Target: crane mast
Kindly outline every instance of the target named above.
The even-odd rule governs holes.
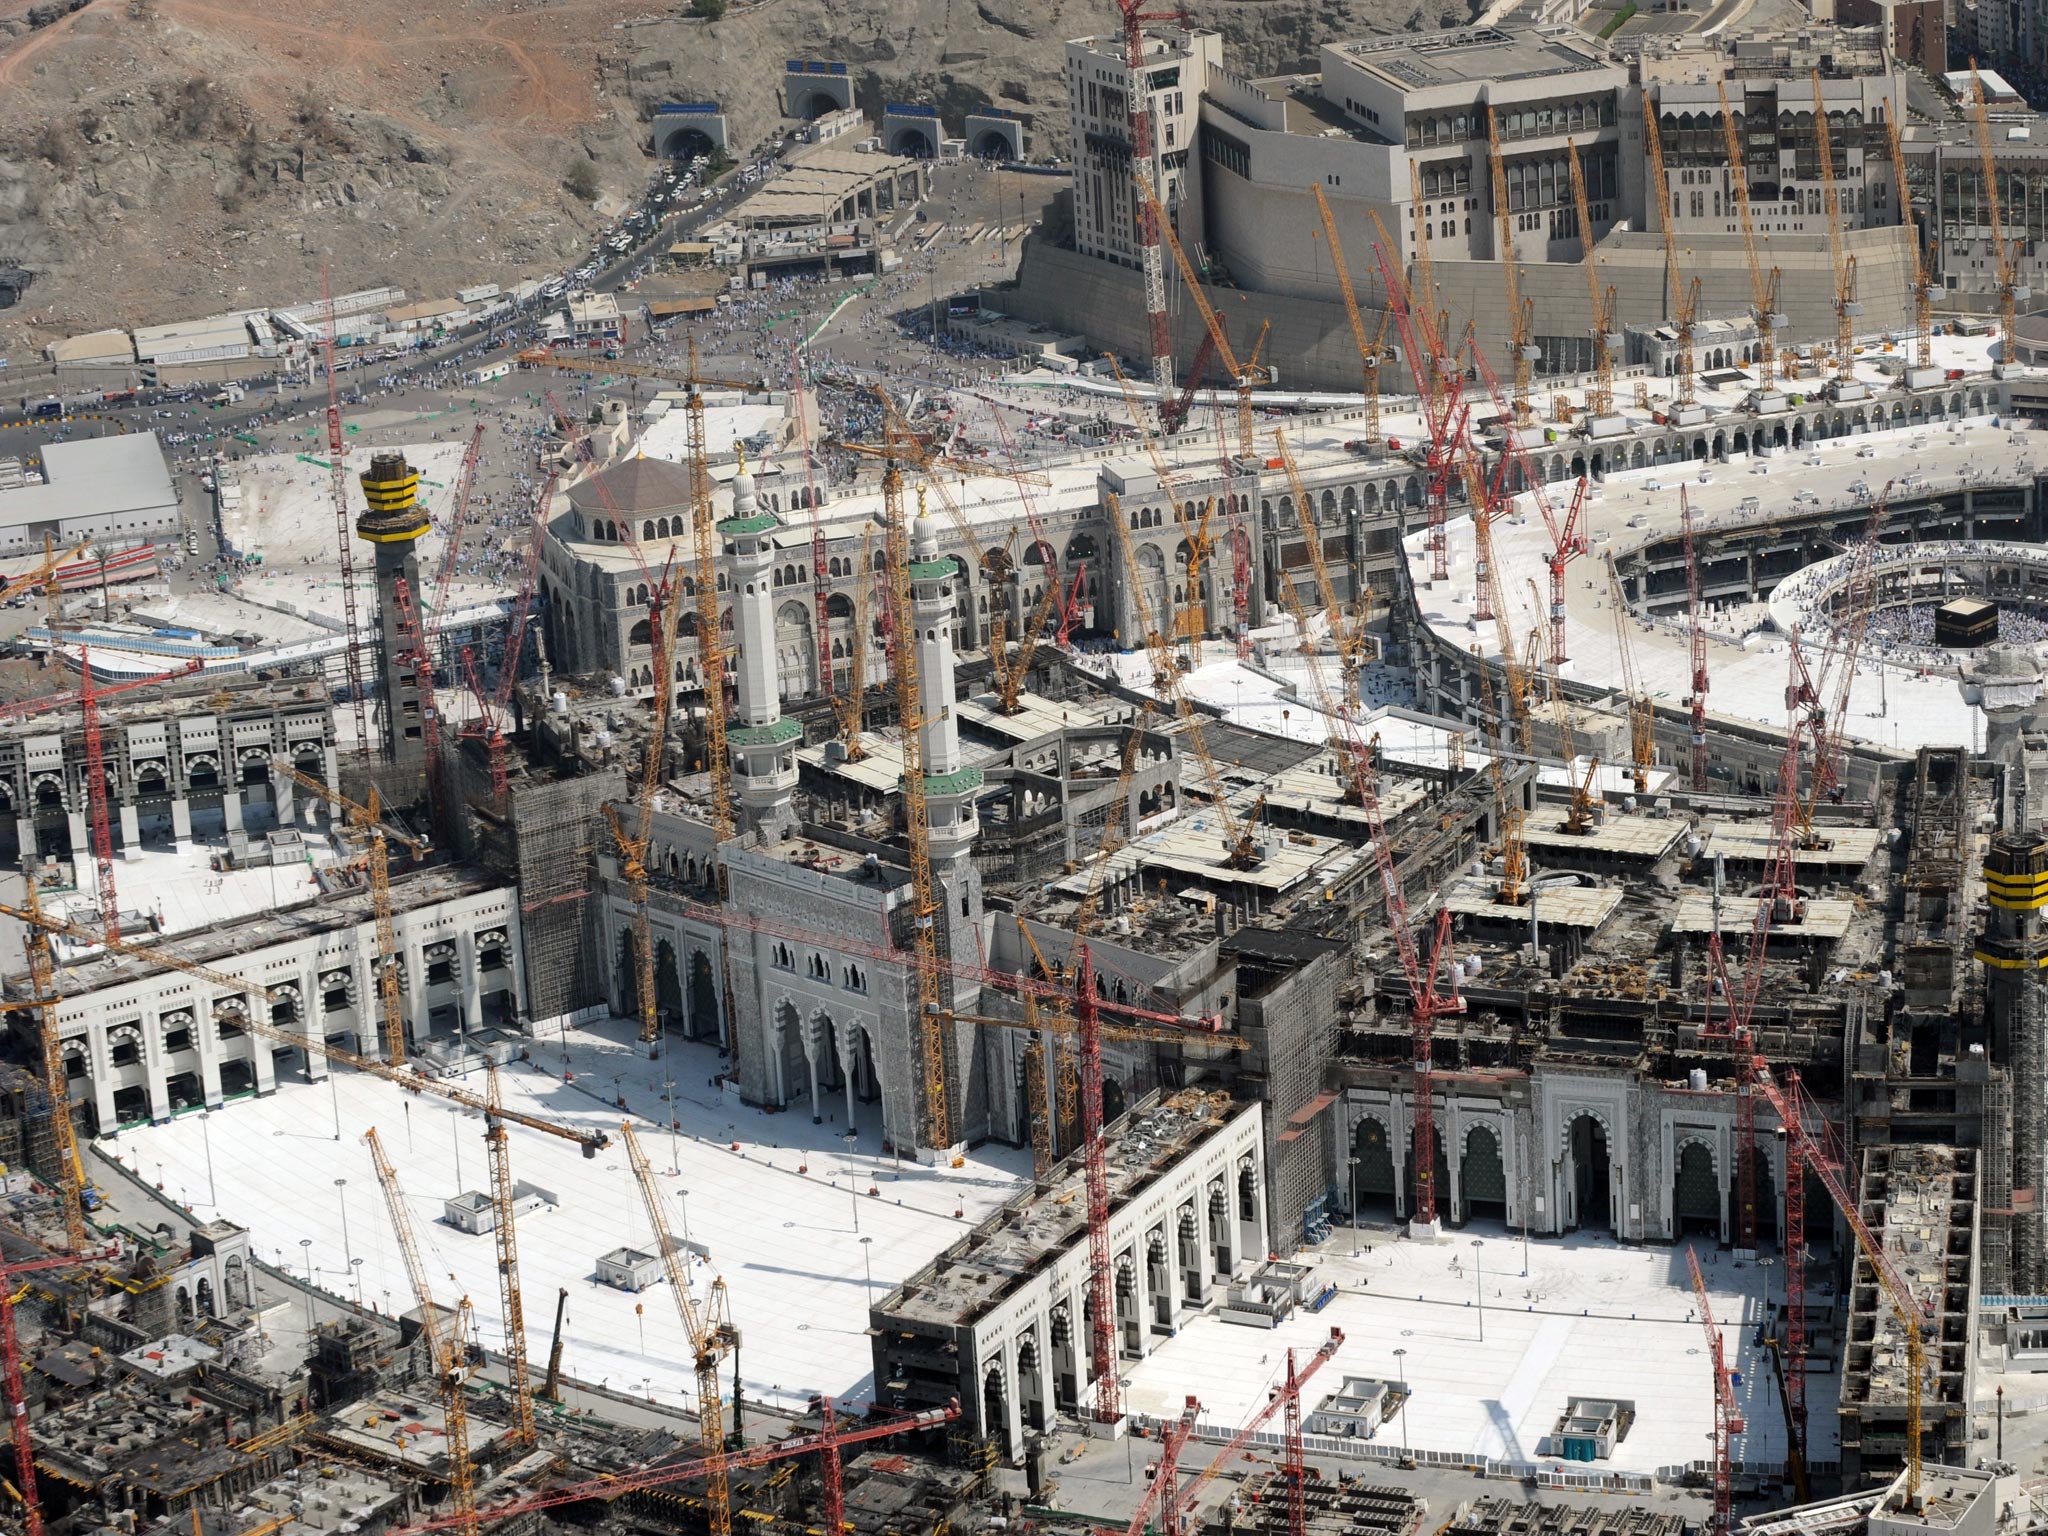
[[[1690,654],[1688,707],[1690,714],[1690,777],[1694,791],[1704,791],[1708,786],[1708,757],[1705,718],[1706,697],[1709,685],[1706,639],[1701,610],[1701,582],[1694,536],[1693,521],[1685,488],[1680,488],[1682,542],[1687,585],[1687,625]]]
[[[2005,361],[2009,364],[2017,361],[2014,329],[2018,302],[2030,297],[2029,291],[2018,281],[2018,248],[2005,234],[1986,100],[1974,58],[1970,67],[1972,90],[1971,102],[1985,192],[1985,204],[1989,212],[1991,241],[1996,261]]]
[[[1841,191],[1834,165],[1832,145],[1820,72],[1816,67],[1811,74],[1817,147],[1823,181],[1825,210],[1828,223],[1835,282],[1835,306],[1837,319],[1836,378],[1847,381],[1853,378],[1854,322],[1863,309],[1857,297],[1857,268],[1855,256],[1846,251],[1842,224]]]
[[[1333,211],[1323,190],[1322,182],[1311,183],[1343,303],[1363,369],[1363,389],[1367,404],[1365,442],[1378,447],[1382,441],[1380,401],[1380,372],[1386,319],[1383,315],[1379,337],[1369,342],[1340,240]],[[1518,313],[1513,302],[1513,279],[1510,275],[1510,314]]]
[[[1695,1250],[1687,1248],[1687,1262],[1699,1316],[1707,1335],[1714,1390],[1713,1444],[1714,1448],[1713,1490],[1714,1507],[1712,1536],[1728,1536],[1732,1529],[1732,1482],[1731,1443],[1733,1436],[1743,1433],[1746,1426],[1737,1401],[1725,1355],[1725,1340],[1712,1312],[1710,1299]]]
[[[1241,362],[1231,347],[1224,326],[1211,305],[1181,245],[1169,226],[1152,186],[1141,176],[1136,176],[1135,183],[1179,269],[1187,289],[1214,343],[1216,354],[1235,383],[1237,394],[1238,434],[1241,454],[1253,453],[1254,418],[1253,389],[1273,382],[1273,371],[1258,361],[1266,335],[1264,328],[1249,360]]]
[[[631,1168],[643,1198],[655,1247],[693,1354],[697,1385],[697,1409],[707,1482],[706,1500],[711,1536],[731,1536],[732,1523],[723,1400],[719,1380],[719,1364],[737,1344],[737,1334],[722,1313],[726,1293],[722,1279],[713,1282],[713,1303],[707,1314],[694,1298],[670,1231],[660,1190],[631,1122],[622,1122],[621,1134]]]
[[[55,1006],[59,999],[54,982],[54,962],[48,929],[41,922],[40,891],[34,873],[24,875],[24,898],[30,919],[25,923],[23,936],[30,977],[32,1007],[36,1013],[41,1050],[43,1088],[50,1101],[57,1164],[56,1179],[69,1249],[81,1252],[88,1236],[83,1207],[84,1180],[70,1108],[70,1094]]]
[[[1594,381],[1587,398],[1587,413],[1595,418],[1610,414],[1613,407],[1613,360],[1609,339],[1614,331],[1615,290],[1610,286],[1603,292],[1600,282],[1598,251],[1593,234],[1588,193],[1575,141],[1568,140],[1567,145],[1570,176],[1588,291],[1593,343]]]
[[[361,770],[367,775],[370,769],[371,754],[362,659],[362,637],[355,597],[353,534],[351,525],[345,438],[339,404],[336,321],[328,269],[322,266],[323,343],[327,394],[325,419],[332,498],[337,528],[339,573],[346,643],[343,652],[346,683],[356,737],[356,750]]]
[[[508,1130],[500,1114],[502,1107],[496,1066],[487,1066],[485,1134],[494,1217],[493,1235],[499,1285],[508,1384],[513,1395],[514,1419],[510,1437],[518,1447],[532,1446],[536,1436],[516,1238],[516,1188],[511,1171]]]
[[[1785,318],[1779,311],[1779,270],[1773,266],[1766,277],[1758,246],[1743,146],[1724,87],[1717,75],[1716,83],[1733,200],[1736,206],[1752,288],[1753,313],[1758,335],[1758,375],[1761,388],[1771,389],[1777,374],[1775,331]]]
[[[1502,152],[1499,144],[1496,115],[1490,106],[1487,115],[1489,163],[1509,323],[1512,376],[1514,385],[1512,427],[1526,428],[1532,420],[1531,385],[1531,341],[1534,303],[1521,299],[1516,245]]]
[[[937,1151],[952,1146],[948,1031],[943,1015],[945,1001],[939,968],[937,924],[940,914],[930,862],[929,818],[922,735],[924,723],[916,624],[909,574],[911,552],[900,469],[894,456],[887,459],[883,479],[886,569],[893,626],[898,639],[894,660],[902,756],[905,830],[913,883],[912,933],[917,989],[927,1145]],[[897,446],[902,431],[892,422],[887,430],[890,447]]]
[[[1143,27],[1145,21],[1170,21],[1186,26],[1188,18],[1184,9],[1157,13],[1145,13],[1140,0],[1118,0],[1125,51],[1127,98],[1134,173],[1145,196],[1137,211],[1151,353],[1151,381],[1163,406],[1174,390],[1171,325],[1166,306],[1162,236],[1172,238],[1168,221],[1154,187],[1161,173],[1152,121]],[[1199,286],[1190,280],[1190,287],[1199,293]]]
[[[445,1453],[450,1502],[458,1531],[473,1532],[478,1529],[474,1476],[468,1440],[466,1385],[468,1371],[466,1333],[471,1304],[465,1297],[455,1311],[452,1324],[439,1312],[397,1175],[373,1126],[365,1133],[411,1286],[419,1305],[423,1331],[444,1408]]]
[[[1606,553],[1604,557],[1622,684],[1630,731],[1632,781],[1637,796],[1647,795],[1649,770],[1654,761],[1654,705],[1642,686],[1630,635],[1631,613],[1612,553]]]
[[[1694,340],[1700,285],[1695,277],[1688,286],[1683,284],[1670,206],[1672,195],[1664,165],[1661,131],[1655,115],[1649,90],[1642,91],[1642,109],[1651,169],[1650,186],[1655,190],[1665,258],[1667,301],[1673,316],[1679,349],[1676,401],[1681,407],[1694,404],[1696,366]]]
[[[1906,170],[1896,112],[1887,106],[1885,114],[1887,141],[1899,206],[1900,222],[1904,230],[1909,250],[1910,278],[1914,300],[1914,338],[1916,366],[1924,368],[1931,365],[1932,307],[1933,286],[1929,279],[1912,206],[1911,189]]]

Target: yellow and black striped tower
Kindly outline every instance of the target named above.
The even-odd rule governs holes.
[[[378,669],[383,703],[383,748],[391,773],[387,793],[403,799],[424,789],[425,752],[418,673],[403,638],[397,589],[401,580],[406,584],[416,611],[420,611],[421,594],[416,553],[417,540],[429,530],[429,519],[418,501],[419,474],[399,451],[378,452],[360,479],[367,505],[356,524],[357,535],[374,547],[377,596]]]
[[[1984,967],[1985,992],[1993,1065],[2005,1069],[2011,1085],[2011,1145],[2010,1290],[2017,1294],[2038,1294],[2048,1282],[2048,1244],[2039,1203],[2048,1196],[2042,1181],[2048,1166],[2048,929],[2042,914],[2048,906],[2048,836],[2029,831],[1995,836],[1982,862],[1989,904],[1989,920],[1974,953]],[[2031,1192],[2032,1201],[2022,1202],[2021,1191]],[[1986,1155],[1999,1155],[2002,1149],[1989,1147]]]

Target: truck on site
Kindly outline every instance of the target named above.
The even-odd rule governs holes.
[[[230,405],[242,403],[245,398],[245,391],[242,385],[229,381],[211,398],[211,403],[218,405]]]

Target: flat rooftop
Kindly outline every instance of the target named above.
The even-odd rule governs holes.
[[[1520,1233],[1483,1220],[1441,1243],[1410,1242],[1367,1224],[1368,1251],[1353,1259],[1351,1229],[1342,1225],[1324,1245],[1296,1256],[1316,1269],[1311,1289],[1334,1284],[1337,1294],[1318,1312],[1299,1311],[1273,1331],[1232,1325],[1211,1314],[1197,1318],[1139,1362],[1127,1362],[1130,1408],[1162,1420],[1177,1415],[1191,1383],[1198,1383],[1205,1421],[1240,1425],[1279,1383],[1289,1347],[1305,1358],[1337,1327],[1346,1337],[1326,1372],[1410,1382],[1406,1435],[1414,1448],[1527,1463],[1574,1398],[1634,1400],[1640,1413],[1627,1438],[1595,1470],[1641,1472],[1703,1460],[1712,1426],[1711,1368],[1681,1246],[1645,1250],[1587,1234],[1532,1242],[1524,1275]],[[1731,1446],[1736,1464],[1781,1464],[1787,1442],[1768,1351],[1756,1342],[1772,1271],[1703,1247],[1700,1259],[1749,1428]],[[1836,1451],[1835,1375],[1809,1375],[1810,1457],[1833,1461]]]
[[[173,937],[159,937],[152,947],[183,960],[233,972],[237,960],[256,950],[296,938],[355,926],[374,920],[374,896],[366,886],[288,906],[264,909],[237,919]],[[447,865],[395,875],[388,884],[394,912],[403,912],[497,887],[501,882],[472,867]],[[98,953],[80,961],[56,966],[58,992],[67,998],[165,972],[172,968],[137,955]],[[7,992],[25,994],[29,986],[26,971],[7,972],[4,981]]]
[[[129,515],[159,518],[177,508],[178,500],[163,453],[154,430],[46,443],[41,449],[45,480],[0,492],[0,526],[14,527],[71,520]]]
[[[1042,1188],[1029,1190],[986,1218],[944,1254],[940,1263],[919,1271],[883,1300],[878,1310],[899,1321],[963,1327],[1083,1239],[1086,1231],[1086,1172],[1080,1158],[1068,1158]],[[1114,1211],[1141,1188],[1239,1115],[1256,1112],[1253,1105],[1233,1103],[1226,1094],[1189,1089],[1119,1120],[1106,1134],[1110,1210]]]
[[[1486,26],[1441,34],[1409,34],[1329,45],[1331,51],[1404,91],[1464,83],[1505,82],[1615,66],[1599,43],[1561,29],[1540,31]]]
[[[618,1135],[621,1120],[631,1118],[666,1199],[672,1235],[707,1251],[689,1270],[695,1287],[722,1276],[746,1344],[740,1355],[748,1397],[799,1410],[821,1391],[856,1406],[872,1399],[865,1257],[878,1299],[1030,1185],[1030,1149],[976,1148],[961,1167],[930,1168],[884,1154],[877,1105],[858,1104],[858,1150],[847,1153],[844,1095],[828,1095],[826,1123],[749,1108],[711,1080],[725,1067],[713,1046],[671,1041],[667,1061],[648,1061],[637,1047],[638,1020],[610,1019],[531,1041],[532,1062],[499,1071],[506,1106],[578,1130],[603,1129],[614,1144],[591,1161],[571,1141],[512,1128],[515,1177],[555,1191],[560,1201],[518,1218],[530,1357],[547,1359],[557,1287],[569,1289],[563,1368],[573,1379],[609,1383],[674,1410],[696,1400],[691,1353],[672,1302],[618,1291],[595,1280],[596,1258],[622,1245],[652,1252],[653,1237]],[[349,1258],[361,1258],[361,1300],[394,1316],[412,1310],[411,1290],[362,1133],[373,1124],[401,1178],[441,1301],[471,1296],[482,1345],[502,1348],[494,1240],[440,1222],[443,1191],[472,1185],[485,1167],[482,1116],[349,1069],[315,1085],[282,1068],[276,1094],[232,1102],[203,1128],[194,1114],[123,1133],[94,1147],[156,1177],[207,1216],[209,1138],[216,1201],[248,1227],[254,1251],[299,1253],[302,1238],[322,1289],[350,1294]],[[672,1080],[674,1134],[666,1130],[664,1092]],[[481,1093],[481,1072],[464,1083]]]

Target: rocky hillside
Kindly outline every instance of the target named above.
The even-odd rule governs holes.
[[[50,338],[110,324],[140,325],[237,305],[315,297],[325,264],[338,290],[390,282],[422,295],[560,269],[614,204],[648,177],[647,119],[662,100],[718,99],[743,145],[778,126],[780,61],[793,55],[847,60],[865,107],[900,98],[936,102],[955,125],[964,107],[996,103],[1031,119],[1034,151],[1063,147],[1062,41],[1115,22],[1108,0],[756,0],[709,22],[651,0],[297,0],[287,7],[207,0],[0,0],[0,265],[28,266],[38,277],[22,305],[0,313],[0,354],[21,359]],[[1254,73],[1296,68],[1328,37],[1457,24],[1467,13],[1423,11],[1411,0],[1194,0],[1195,20],[1225,33],[1232,61]],[[570,191],[573,166],[586,159],[597,167],[595,204]]]

